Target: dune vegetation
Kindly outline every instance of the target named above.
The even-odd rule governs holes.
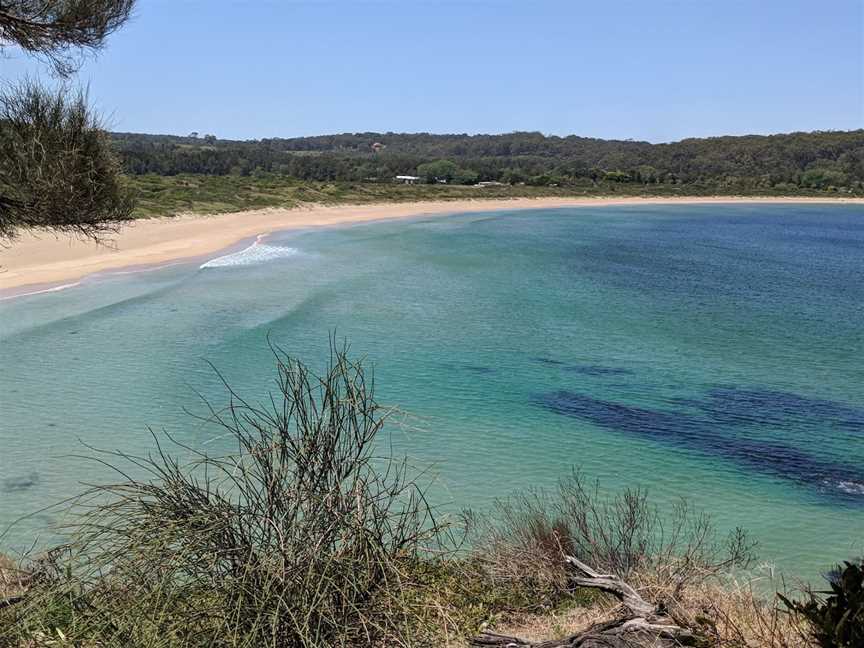
[[[307,137],[235,141],[194,133],[186,137],[124,133],[111,134],[127,174],[245,176],[268,172],[305,181],[391,182],[399,175],[415,175],[418,182],[472,185],[480,181],[540,186],[589,185],[658,185],[710,187],[714,192],[819,190],[838,193],[861,193],[863,178],[864,130],[696,138],[661,144],[628,140],[608,140],[571,135],[565,137],[549,136],[536,132],[519,132],[491,135],[408,133],[348,133]]]
[[[665,144],[576,137],[552,137],[533,132],[496,135],[439,135],[424,133],[353,133],[312,137],[234,141],[193,133],[186,137],[124,133],[111,133],[112,144],[125,172],[127,185],[138,197],[137,216],[162,216],[185,212],[212,213],[268,207],[287,207],[311,203],[320,204],[552,196],[712,196],[716,195],[849,197],[864,195],[864,131],[853,131],[691,139]],[[399,175],[413,177],[409,185],[396,181]]]
[[[303,180],[271,173],[262,173],[248,176],[183,174],[166,176],[152,174],[124,177],[124,187],[134,196],[136,204],[132,217],[143,218],[172,216],[185,213],[216,214],[274,207],[286,208],[313,205],[361,204],[461,200],[558,197],[565,198],[601,197],[618,198],[630,197],[661,198],[718,196],[832,198],[855,197],[860,194],[843,194],[816,189],[782,187],[720,191],[708,184],[670,185],[653,185],[605,183],[587,183],[537,186],[525,184],[506,184],[481,186],[450,184],[400,184],[392,182],[368,182]]]

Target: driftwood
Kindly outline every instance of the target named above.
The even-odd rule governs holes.
[[[599,589],[613,595],[623,603],[624,613],[611,621],[595,624],[586,630],[559,640],[535,642],[493,633],[484,633],[472,639],[472,645],[478,647],[521,648],[634,648],[638,646],[657,648],[669,648],[696,643],[696,637],[688,630],[680,626],[660,608],[644,600],[632,587],[617,576],[600,574],[575,558],[566,555],[566,562],[577,572],[573,577],[574,584],[582,587]]]

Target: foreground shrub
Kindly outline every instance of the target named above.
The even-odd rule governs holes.
[[[156,456],[144,458],[113,454],[108,460],[121,472],[120,459],[149,474],[147,481],[125,477],[121,483],[94,488],[81,503],[87,508],[64,555],[53,559],[53,570],[43,586],[32,589],[26,605],[13,607],[15,632],[21,637],[60,629],[69,640],[90,645],[152,646],[328,646],[394,643],[407,634],[403,626],[415,617],[409,575],[443,531],[403,462],[375,455],[375,440],[386,419],[361,364],[349,361],[344,349],[332,351],[328,370],[318,378],[304,365],[276,351],[278,392],[268,407],[253,406],[232,392],[230,406],[211,415],[237,447],[232,456],[211,456],[185,447],[195,460],[183,466],[157,443]]]
[[[737,567],[746,567],[752,560],[753,545],[742,530],[736,529],[725,538],[719,539],[708,515],[695,510],[684,499],[664,513],[650,503],[645,489],[627,489],[618,495],[604,496],[596,483],[590,487],[577,471],[560,481],[555,491],[531,490],[497,501],[488,515],[470,515],[476,549],[483,559],[493,580],[528,584],[549,601],[553,602],[571,590],[563,556],[571,555],[603,572],[619,575],[626,579],[642,579],[658,588],[680,588]]]
[[[735,588],[718,577],[751,561],[751,545],[739,529],[720,539],[706,515],[681,502],[665,512],[650,504],[646,490],[633,488],[608,497],[575,472],[551,491],[527,491],[499,501],[487,515],[468,515],[474,546],[460,555],[454,551],[447,526],[438,521],[404,462],[378,451],[387,414],[375,401],[372,377],[342,349],[333,348],[327,370],[320,376],[276,349],[277,389],[266,406],[252,405],[230,390],[229,406],[208,414],[234,449],[231,455],[208,455],[170,440],[146,458],[108,452],[105,459],[122,477],[117,484],[94,488],[82,498],[71,542],[26,566],[0,559],[0,646],[199,647],[457,646],[478,632],[511,627],[517,636],[559,637],[605,621],[621,624],[618,603],[572,577],[564,557],[572,556],[604,573],[621,575],[655,611],[707,646],[797,648],[808,645],[804,633],[822,628],[820,619],[861,620],[838,612],[860,599],[861,575],[843,588],[843,599],[828,598],[826,615],[818,604],[798,604],[797,614],[785,614],[780,597],[766,601],[748,584]],[[192,457],[181,464],[165,445]]]
[[[716,532],[709,516],[681,500],[665,511],[652,504],[645,488],[626,489],[618,494],[604,495],[597,484],[589,484],[576,471],[552,489],[524,491],[498,501],[488,515],[470,515],[475,557],[494,591],[509,590],[533,596],[534,606],[524,605],[488,627],[498,633],[551,646],[603,623],[620,623],[621,611],[618,601],[574,586],[574,581],[563,557],[569,554],[605,573],[621,575],[642,597],[669,616],[679,626],[691,631],[696,645],[729,648],[810,648],[808,620],[787,613],[780,596],[767,596],[763,593],[786,588],[771,575],[751,570],[754,546],[740,528],[722,536]],[[659,645],[650,642],[633,644],[635,648]]]
[[[785,597],[780,596],[789,610],[804,617],[810,622],[812,638],[823,648],[850,648],[864,646],[864,561],[853,563],[848,561],[828,576],[829,591],[808,593],[809,600],[804,602],[792,601]]]

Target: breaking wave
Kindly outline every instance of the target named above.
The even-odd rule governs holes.
[[[295,248],[270,245],[257,241],[248,247],[240,251],[211,259],[200,266],[200,269],[248,266],[255,265],[278,259],[287,258],[298,255],[300,251]]]

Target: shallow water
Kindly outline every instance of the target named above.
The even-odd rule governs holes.
[[[164,428],[188,444],[218,448],[222,440],[183,411],[204,412],[200,396],[218,404],[227,400],[212,362],[240,393],[263,399],[274,374],[265,336],[291,353],[320,366],[333,329],[373,362],[380,399],[410,413],[409,428],[393,431],[395,448],[435,475],[434,498],[452,508],[488,506],[492,498],[529,485],[550,486],[575,465],[610,489],[642,483],[662,505],[684,495],[713,513],[721,529],[744,526],[760,541],[759,555],[791,575],[813,578],[828,564],[864,550],[864,207],[846,205],[678,205],[586,208],[467,214],[273,235],[238,253],[140,274],[104,276],[67,290],[0,302],[0,526],[77,492],[83,483],[111,478],[99,465],[75,455],[93,455],[84,445],[142,453],[154,446],[147,427]],[[0,544],[20,548],[62,518],[50,509],[15,524]]]

